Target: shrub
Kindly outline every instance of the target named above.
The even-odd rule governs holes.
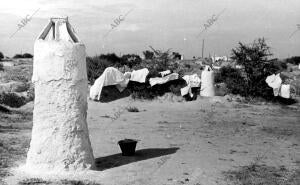
[[[112,63],[105,59],[101,59],[100,56],[96,56],[92,57],[87,57],[86,61],[87,67],[87,72],[88,80],[89,80],[92,85],[96,79],[100,76],[107,67],[113,66],[113,63]]]
[[[265,81],[266,77],[272,74],[280,72],[280,66],[276,65],[277,59],[269,60],[268,57],[272,55],[270,52],[270,47],[266,43],[264,38],[260,38],[257,40],[255,40],[252,44],[246,45],[240,42],[238,47],[232,50],[232,54],[231,58],[237,62],[237,64],[244,66],[241,70],[242,81],[238,81],[237,83],[244,82],[244,90],[237,93],[247,97],[251,96],[254,97],[262,97],[268,99],[273,98],[273,92],[271,88],[267,85]],[[231,86],[227,84],[228,89],[232,91],[237,89],[229,89],[231,88],[235,88],[235,86]],[[234,79],[233,77],[229,82],[233,81]]]
[[[131,54],[125,54],[127,55],[123,55],[121,58],[121,63],[122,65],[126,65],[130,68],[132,68],[132,67],[140,64],[142,60],[139,55]]]
[[[144,54],[145,59],[153,59],[154,57],[154,52],[147,50],[145,51],[143,51],[143,56]]]
[[[239,94],[243,96],[247,95],[246,94],[245,90],[246,86],[245,85],[245,81],[240,71],[237,69],[230,66],[225,66],[219,69],[221,70],[215,75],[215,82],[218,83],[224,82],[225,83],[227,88],[228,88],[229,93],[235,94]]]
[[[4,93],[0,94],[0,104],[2,104],[12,107],[17,108],[22,106],[27,103],[25,98],[17,95],[18,94],[12,93]]]
[[[19,58],[23,58],[23,55],[21,54],[17,54],[12,58],[16,59]]]
[[[2,63],[0,63],[0,71],[4,71],[4,68]]]
[[[111,63],[115,66],[120,67],[121,65],[121,58],[119,57],[114,53],[110,53],[106,54],[102,54],[98,57],[101,59],[109,61]]]
[[[33,58],[33,55],[29,53],[24,53],[23,56],[23,58]]]
[[[29,87],[27,91],[27,95],[28,101],[33,101],[35,97],[34,86],[34,84],[33,83],[29,83]]]
[[[290,58],[288,58],[287,57],[286,62],[289,63],[296,65],[299,65],[300,63],[300,56],[294,56]]]
[[[129,112],[139,112],[139,109],[137,107],[133,107],[130,106],[126,107],[126,110]]]
[[[4,57],[4,56],[2,52],[0,52],[0,62]]]

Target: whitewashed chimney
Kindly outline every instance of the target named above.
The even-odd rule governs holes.
[[[49,23],[43,30],[36,40],[34,46],[34,52],[33,75],[32,80],[35,86],[35,95],[33,117],[33,121],[32,136],[29,150],[27,155],[26,168],[35,171],[59,173],[63,171],[82,170],[94,168],[94,158],[91,146],[86,118],[87,116],[87,81],[85,45],[80,42],[69,22],[67,17],[65,18],[51,18]]]

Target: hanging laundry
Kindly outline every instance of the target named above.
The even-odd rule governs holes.
[[[280,94],[281,97],[289,99],[287,98],[290,98],[290,85],[289,84],[287,85],[283,84],[281,87]]]
[[[171,72],[170,70],[166,70],[166,71],[159,72],[161,76],[162,77],[163,77],[172,73]]]
[[[147,75],[148,75],[149,71],[147,68],[142,68],[144,69],[136,70],[135,70],[131,72],[131,76],[130,81],[133,81],[141,83],[145,83]]]
[[[265,80],[269,87],[273,88],[273,90],[274,96],[278,96],[279,95],[280,87],[282,83],[282,79],[280,77],[280,73],[279,73],[276,75],[274,74],[267,77],[266,80]]]
[[[170,81],[178,79],[179,75],[178,73],[173,73],[167,76],[163,77],[150,78],[149,81],[150,85],[153,86],[157,84],[164,84]]]

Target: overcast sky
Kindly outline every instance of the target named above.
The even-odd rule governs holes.
[[[7,56],[12,56],[17,53],[26,52],[33,53],[33,45],[37,36],[52,16],[68,16],[71,24],[75,29],[80,39],[85,43],[88,55],[92,56],[98,54],[112,52],[118,54],[134,53],[141,54],[143,50],[148,50],[150,45],[157,49],[166,50],[170,48],[183,54],[188,58],[201,56],[202,39],[205,39],[205,56],[216,54],[217,56],[230,55],[231,50],[240,41],[248,44],[258,37],[265,37],[272,50],[274,57],[283,58],[300,54],[300,29],[290,38],[291,34],[298,29],[296,24],[300,24],[300,0],[174,0],[1,0],[0,9],[0,50]],[[38,11],[26,25],[11,38],[10,37],[18,28],[17,26],[23,18],[34,13],[37,9]],[[115,28],[104,38],[105,34],[112,28],[113,20],[131,10],[132,10],[119,25]],[[198,37],[199,33],[204,29],[204,24],[214,15],[218,14],[225,10],[214,23]]]

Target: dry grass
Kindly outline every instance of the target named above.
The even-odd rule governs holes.
[[[88,181],[84,181],[70,180],[65,180],[57,181],[51,182],[53,181],[47,181],[42,179],[36,178],[29,178],[31,179],[26,179],[19,182],[18,185],[100,185],[100,184]]]
[[[251,165],[240,167],[239,169],[225,172],[224,173],[226,180],[229,181],[229,184],[238,185],[299,185],[300,183],[300,169],[294,170],[296,171],[291,171],[287,170],[283,165],[279,168],[262,164],[259,164],[263,157],[258,157],[253,160],[255,161],[250,164]]]
[[[129,112],[140,112],[138,108],[133,106],[132,108],[132,106],[128,106],[127,108],[126,106],[126,110]]]
[[[29,138],[20,136],[14,137],[13,135],[9,134],[5,134],[0,137],[0,179],[4,177],[11,175],[9,172],[9,168],[10,168],[16,165],[14,161],[19,161],[19,160],[24,158],[27,152],[27,150],[29,146]],[[7,128],[7,129],[10,133],[17,132],[17,130],[12,130],[14,129]],[[1,180],[0,180],[0,184],[1,184]]]

